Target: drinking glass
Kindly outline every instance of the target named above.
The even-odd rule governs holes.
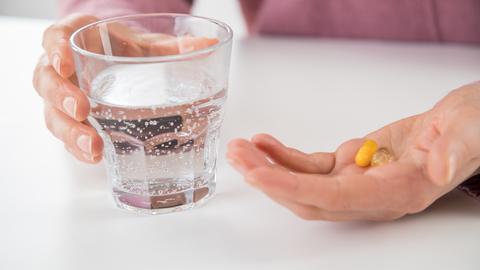
[[[72,36],[70,41],[74,54],[77,80],[80,88],[87,95],[90,105],[89,123],[98,131],[104,142],[104,156],[108,179],[112,187],[113,197],[118,207],[139,212],[153,214],[166,213],[193,208],[211,197],[215,189],[215,173],[219,133],[226,98],[232,37],[232,31],[226,24],[209,18],[180,14],[157,13],[125,16],[98,21],[80,28]]]

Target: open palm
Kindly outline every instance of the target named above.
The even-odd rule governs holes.
[[[382,166],[366,168],[360,168],[354,162],[354,156],[365,139],[354,139],[341,144],[335,153],[319,153],[307,154],[285,146],[269,135],[263,134],[257,135],[250,141],[239,139],[233,140],[229,145],[228,158],[232,165],[243,174],[247,182],[264,192],[275,201],[291,210],[299,216],[306,219],[343,220],[389,220],[399,218],[405,215],[422,211],[441,196],[451,190],[478,168],[479,161],[470,149],[479,149],[478,143],[468,141],[478,138],[470,135],[480,135],[480,129],[466,129],[474,121],[479,122],[480,111],[472,97],[479,96],[478,84],[454,91],[431,110],[419,115],[407,118],[384,127],[366,136],[376,141],[378,145],[389,149],[396,157],[395,161]],[[452,140],[461,141],[460,146],[469,145],[455,152],[451,151],[453,146],[460,148]]]

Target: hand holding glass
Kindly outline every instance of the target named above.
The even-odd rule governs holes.
[[[219,130],[222,121],[223,107],[226,97],[232,34],[231,29],[223,23],[209,19],[187,15],[173,14],[145,14],[115,18],[93,23],[80,29],[71,36],[71,44],[73,49],[79,86],[88,96],[91,107],[89,121],[100,134],[104,142],[104,153],[108,175],[111,181],[115,201],[119,207],[151,214],[164,213],[191,208],[210,197],[215,190],[215,168]]]

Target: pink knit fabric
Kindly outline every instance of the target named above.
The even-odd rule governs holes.
[[[190,13],[190,5],[188,1],[180,0],[59,0],[59,8],[61,16],[76,12],[91,14],[103,18],[138,13],[166,12],[177,13]]]
[[[249,29],[252,33],[350,38],[366,38],[413,41],[480,43],[480,0],[240,0]],[[107,17],[134,13],[157,12],[166,12],[189,13],[191,1],[183,0],[60,0],[61,15],[73,12],[83,12],[103,17]]]

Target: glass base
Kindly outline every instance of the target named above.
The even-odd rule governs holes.
[[[215,191],[215,181],[211,181],[208,185],[189,190],[179,193],[169,195],[153,196],[144,196],[128,193],[122,193],[114,192],[113,197],[116,204],[119,208],[143,214],[155,215],[164,214],[182,211],[198,207],[211,198]]]

